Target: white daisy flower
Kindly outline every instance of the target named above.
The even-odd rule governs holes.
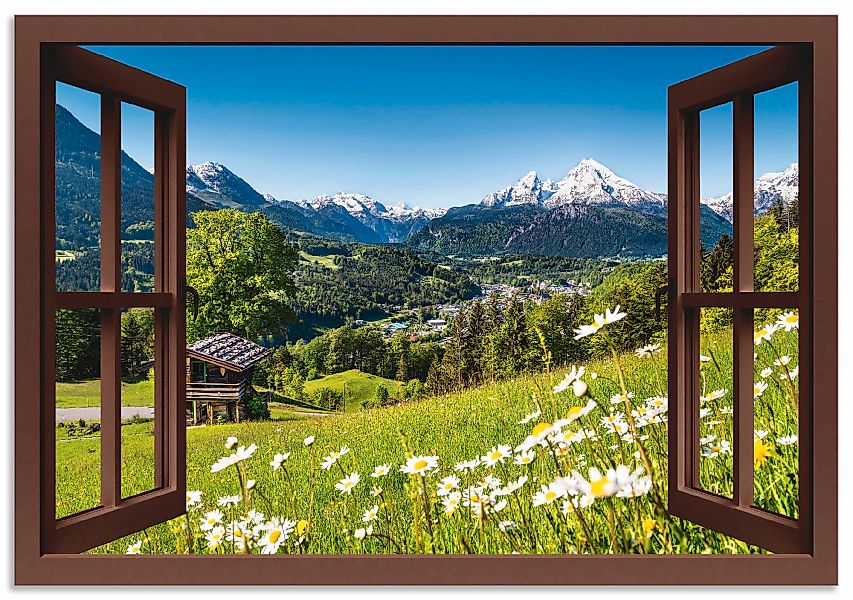
[[[355,486],[357,485],[360,480],[360,475],[356,472],[352,473],[335,484],[335,488],[339,490],[341,495],[350,494]]]
[[[451,515],[459,506],[462,499],[462,493],[458,491],[454,491],[449,494],[443,497],[442,500],[445,515]]]
[[[233,495],[231,496],[223,496],[219,498],[217,502],[218,506],[222,507],[226,507],[235,506],[241,501],[241,496],[237,495]]]
[[[764,379],[766,379],[770,377],[773,373],[773,369],[769,367],[766,367],[760,371],[760,377]]]
[[[126,554],[131,555],[137,555],[142,554],[141,549],[143,541],[142,539],[138,539],[127,547]]]
[[[780,328],[784,328],[786,332],[790,332],[793,329],[798,329],[799,325],[799,320],[797,312],[786,312],[778,317],[776,325]]]
[[[201,531],[209,531],[222,522],[224,515],[220,510],[212,510],[205,514],[201,521],[200,528]]]
[[[566,495],[566,489],[561,483],[554,481],[547,485],[543,484],[541,486],[541,490],[536,492],[533,497],[533,507],[550,504]]]
[[[407,460],[405,465],[400,468],[401,472],[409,474],[420,474],[422,475],[429,471],[436,469],[438,466],[438,456],[413,456]]]
[[[201,503],[202,493],[203,492],[196,490],[192,491],[186,491],[186,507],[188,511],[192,507],[197,505]]]
[[[259,541],[262,554],[275,554],[283,543],[287,540],[291,533],[295,530],[296,522],[288,519],[283,520],[275,518],[262,526],[264,534]]]
[[[754,341],[755,345],[759,345],[763,341],[770,341],[774,333],[779,329],[779,325],[775,324],[768,324],[762,326],[754,332]]]
[[[274,472],[280,469],[289,457],[290,453],[289,452],[284,454],[278,453],[275,454],[270,464],[273,468]]]
[[[392,465],[382,464],[378,465],[374,468],[374,472],[370,476],[374,478],[385,477],[390,471]]]
[[[470,471],[474,469],[479,466],[480,462],[479,457],[471,460],[459,462],[454,467],[455,470],[459,472]]]
[[[226,531],[224,527],[218,526],[207,532],[204,537],[207,543],[207,549],[210,551],[215,551],[222,544],[225,537]]]
[[[782,446],[786,446],[796,444],[799,438],[795,435],[791,435],[789,436],[784,436],[777,438],[776,443]]]
[[[481,462],[487,466],[491,467],[499,463],[503,463],[506,458],[512,453],[510,445],[499,445],[494,447],[481,458]]]
[[[314,435],[310,435],[303,440],[303,444],[307,447],[311,445],[315,441],[315,437]]]
[[[719,440],[721,441],[709,443],[702,448],[702,456],[710,458],[714,458],[722,454],[731,454],[731,448],[730,443],[726,440]]]
[[[438,483],[437,492],[436,491],[437,496],[442,496],[447,495],[453,491],[453,490],[458,488],[460,481],[459,477],[453,475],[449,475],[444,478]]]
[[[526,465],[530,464],[535,460],[536,456],[533,450],[528,451],[519,453],[514,458],[514,464],[519,465]]]
[[[519,424],[525,424],[537,418],[541,415],[541,411],[537,409],[537,410],[527,415],[522,419],[519,422]]]
[[[375,505],[370,509],[366,510],[363,515],[362,521],[365,523],[368,523],[375,520],[378,515],[379,505]]]
[[[661,349],[661,343],[654,343],[641,347],[634,351],[636,355],[641,358],[650,358]]]
[[[229,450],[231,450],[238,445],[238,438],[235,436],[229,436],[226,440],[225,444],[225,448]]]
[[[754,387],[754,399],[759,398],[766,390],[768,386],[767,382],[763,381],[755,382]]]
[[[790,363],[791,359],[791,357],[787,355],[784,355],[775,360],[773,364],[778,367],[786,366]]]

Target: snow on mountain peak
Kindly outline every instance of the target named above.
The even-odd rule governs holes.
[[[755,180],[754,189],[754,215],[762,214],[768,210],[780,199],[787,205],[798,196],[799,184],[798,163],[794,162],[783,171],[777,172],[768,172],[763,174]],[[733,222],[733,194],[730,192],[719,197],[713,198],[702,198],[701,202],[729,221]]]

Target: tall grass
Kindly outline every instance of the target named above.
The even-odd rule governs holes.
[[[188,498],[188,515],[97,549],[93,552],[140,552],[477,553],[750,553],[760,549],[666,514],[666,365],[662,349],[647,348],[641,355],[612,355],[564,378],[564,370],[525,377],[415,403],[329,417],[276,422],[221,425],[188,430],[188,489],[201,492]],[[796,366],[796,329],[776,331],[757,345],[756,380],[769,383],[756,401],[756,506],[796,517],[797,478],[796,443],[785,445],[796,432],[796,392],[778,376]],[[725,441],[731,430],[731,330],[702,336],[702,354],[713,358],[702,365],[703,395],[725,390],[702,402],[702,437],[717,436],[702,446],[701,481],[704,488],[724,495],[731,486],[731,454],[725,451],[708,452],[706,446]],[[91,469],[97,453],[80,451],[63,476],[90,483],[79,475]],[[123,451],[144,461],[143,439],[127,438]],[[761,371],[785,354],[792,360],[762,378]],[[225,469],[211,474],[211,466],[224,459]],[[224,447],[231,435],[243,449]],[[521,456],[534,457],[523,465]],[[606,326],[595,334],[606,336]]]

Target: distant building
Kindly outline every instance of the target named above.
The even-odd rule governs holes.
[[[446,320],[442,319],[431,319],[426,322],[430,328],[435,331],[442,331],[446,328],[447,324]]]

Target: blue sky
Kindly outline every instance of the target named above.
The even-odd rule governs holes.
[[[343,191],[366,193],[389,205],[401,201],[425,207],[460,205],[479,201],[485,194],[508,185],[534,168],[544,177],[559,179],[584,157],[593,157],[645,189],[666,190],[666,86],[761,50],[750,47],[441,46],[100,46],[92,50],[185,85],[188,90],[188,161],[193,164],[210,160],[223,163],[259,190],[287,200]],[[796,90],[789,86],[756,99],[756,173],[782,169],[796,159]],[[721,109],[702,117],[702,195],[716,196],[731,190],[731,112]],[[148,168],[153,154],[151,116],[141,109],[127,109],[123,125],[124,149]],[[62,89],[57,97],[85,123],[97,130],[98,110],[94,99]]]

